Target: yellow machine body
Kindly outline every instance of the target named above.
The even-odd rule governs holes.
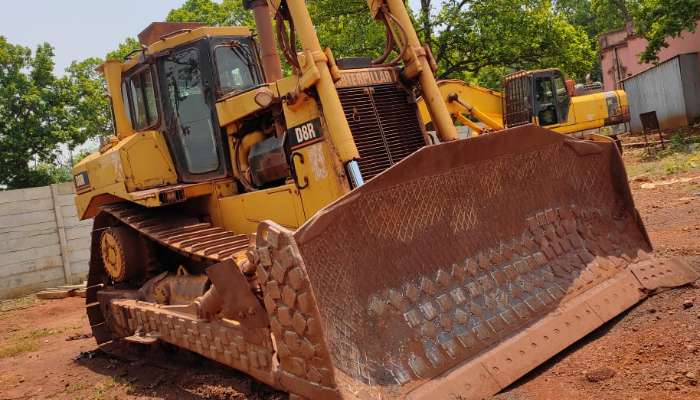
[[[503,93],[458,80],[443,80],[438,82],[441,94],[447,105],[450,113],[456,122],[469,127],[476,134],[501,130],[505,128],[504,111],[506,99]],[[547,128],[553,131],[564,134],[574,134],[625,122],[629,120],[627,95],[622,89],[608,92],[599,92],[574,96],[568,96],[566,117],[555,123],[545,124],[533,113],[530,122]],[[421,99],[419,105],[423,122],[427,124],[431,121],[426,105]]]
[[[434,77],[435,59],[419,41],[403,0],[367,0],[368,11],[387,28],[387,49],[380,59],[335,60],[332,51],[321,47],[304,0],[246,0],[243,4],[254,11],[258,37],[246,28],[154,23],[138,36],[144,48],[122,62],[109,60],[102,66],[114,115],[115,136],[73,168],[79,217],[94,219],[85,308],[97,343],[120,340],[146,344],[162,341],[193,351],[304,399],[479,399],[493,395],[558,352],[661,287],[677,286],[697,279],[698,274],[681,261],[656,258],[630,193],[621,156],[609,139],[593,135],[582,141],[533,124],[554,116],[560,133],[597,127],[627,105],[623,93],[590,95],[565,102],[559,84],[551,91],[539,83],[553,70],[513,76],[508,82],[543,100],[558,93],[557,104],[542,102],[537,110],[509,99],[509,87],[502,94],[453,81],[438,83]],[[459,141],[453,117],[468,125],[478,119],[497,133]],[[283,78],[278,53],[284,56],[293,73]],[[424,120],[437,131],[437,143],[427,131]]]

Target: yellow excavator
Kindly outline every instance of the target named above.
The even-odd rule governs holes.
[[[697,279],[697,273],[681,261],[656,258],[632,199],[621,158],[610,140],[582,141],[529,124],[461,141],[432,70],[430,52],[419,42],[403,0],[368,0],[368,12],[387,27],[387,51],[377,60],[336,60],[330,50],[321,47],[304,0],[245,1],[256,17],[257,36],[247,28],[154,23],[138,36],[143,48],[123,61],[108,61],[102,66],[114,115],[115,137],[73,168],[80,218],[94,218],[86,306],[89,321],[98,344],[118,340],[147,344],[165,342],[201,354],[291,394],[292,399],[484,398],[498,392],[536,366],[661,287],[677,286]],[[419,116],[417,97],[424,101],[441,143],[433,145]],[[294,72],[283,78],[278,54],[282,54]]]
[[[556,132],[581,136],[592,130],[628,122],[630,118],[626,93],[621,90],[580,94],[575,91],[574,81],[566,79],[558,68],[533,71],[522,71],[507,75],[503,82],[503,93],[458,80],[446,80],[438,81],[438,86],[450,113],[455,121],[470,128],[470,132],[477,135],[531,123],[545,127]],[[428,124],[432,121],[426,103],[419,99],[419,107],[423,123]]]

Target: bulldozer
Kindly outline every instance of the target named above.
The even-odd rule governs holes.
[[[553,131],[578,137],[584,137],[594,130],[630,121],[629,107],[625,90],[576,92],[574,80],[566,79],[560,70],[552,68],[535,71],[520,71],[507,75],[503,81],[503,93],[459,80],[438,80],[438,86],[450,113],[455,121],[469,128],[474,135],[478,135],[532,123]],[[419,107],[423,124],[428,124],[432,121],[426,103],[419,99]]]
[[[697,279],[697,273],[682,261],[657,258],[633,202],[621,157],[609,139],[577,140],[530,123],[468,140],[457,140],[456,129],[433,72],[434,60],[418,38],[403,0],[368,0],[368,12],[386,27],[387,47],[379,59],[335,60],[332,51],[321,47],[304,0],[245,1],[255,16],[256,34],[245,27],[210,27],[197,24],[153,23],[138,36],[143,47],[125,60],[107,60],[102,66],[114,118],[115,136],[73,168],[79,217],[94,219],[86,301],[86,313],[97,344],[118,340],[144,344],[165,343],[202,355],[300,399],[483,398],[495,394],[544,361],[658,289],[681,285]],[[433,144],[420,117],[417,100],[422,97],[440,140]],[[293,73],[282,76],[280,54]]]

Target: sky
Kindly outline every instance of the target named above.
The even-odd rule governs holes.
[[[55,48],[55,71],[60,74],[74,60],[80,60],[90,57],[103,57],[127,37],[135,36],[151,22],[164,20],[169,10],[181,6],[186,0],[123,0],[115,1],[93,0],[0,0],[0,36],[5,36],[10,43],[23,45],[35,49],[38,44],[48,42]],[[419,0],[410,0],[414,7]]]
[[[117,1],[89,0],[0,0],[0,36],[5,36],[10,43],[23,45],[35,49],[38,44],[48,42],[55,48],[56,73],[61,73],[74,60],[79,60],[93,56],[102,58],[127,37],[135,36],[151,22],[164,20],[169,10],[179,7],[186,0],[121,0]]]
[[[37,45],[48,41],[54,48],[55,56],[55,72],[61,74],[73,60],[80,60],[90,57],[103,57],[127,37],[137,35],[151,22],[164,20],[169,10],[181,6],[186,0],[121,0],[117,1],[89,0],[0,0],[0,36],[5,36],[10,43],[23,45],[35,49]],[[416,7],[419,0],[410,0],[411,6]]]

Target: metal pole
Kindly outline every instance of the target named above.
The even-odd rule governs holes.
[[[273,28],[269,5],[265,0],[248,0],[244,2],[245,8],[252,10],[254,17],[260,42],[262,63],[267,83],[272,83],[282,78],[282,69],[279,55],[276,48]]]
[[[428,60],[424,54],[418,54],[418,60],[422,68],[419,78],[423,96],[432,119],[441,141],[452,141],[458,138],[457,131],[446,105],[442,97]],[[414,49],[423,49],[407,11],[403,0],[385,0],[388,6],[390,11],[397,19],[406,33],[407,37],[407,41],[406,45]]]
[[[321,77],[315,85],[326,117],[325,121],[333,144],[337,151],[341,160],[344,164],[350,161],[360,158],[336,88],[332,79],[327,61],[319,59],[318,61],[308,60],[306,62],[315,62]],[[303,49],[313,54],[324,54],[317,36],[310,16],[304,0],[287,0],[286,4],[289,9],[297,33]]]

